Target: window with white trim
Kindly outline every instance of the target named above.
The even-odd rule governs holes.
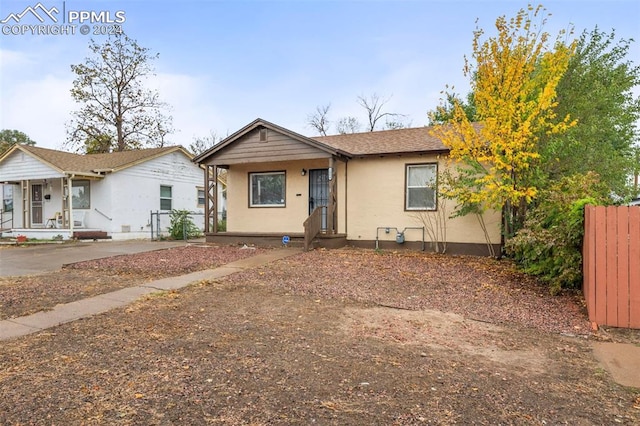
[[[436,210],[437,178],[437,164],[433,163],[427,164],[412,164],[406,165],[406,173],[405,210]]]
[[[90,180],[72,180],[72,209],[90,209]]]
[[[249,173],[250,207],[285,207],[285,171],[279,171],[277,172],[271,172]]]
[[[160,210],[172,210],[172,186],[160,185]]]
[[[197,207],[204,207],[206,202],[205,191],[203,187],[197,187]]]

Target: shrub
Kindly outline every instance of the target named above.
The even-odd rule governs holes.
[[[508,255],[512,256],[524,272],[538,276],[549,285],[550,291],[555,294],[564,288],[580,288],[582,281],[582,244],[584,233],[584,205],[589,204],[603,204],[607,201],[606,188],[603,188],[596,174],[589,173],[585,175],[576,175],[563,178],[547,190],[541,191],[538,204],[532,207],[529,211],[523,227],[515,236],[507,241],[505,248]]]
[[[172,210],[170,216],[170,225],[168,229],[171,238],[178,240],[188,239],[200,236],[201,231],[194,223],[190,217],[190,212],[186,210]]]

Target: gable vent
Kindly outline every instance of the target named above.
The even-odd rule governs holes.
[[[260,129],[259,130],[259,141],[262,142],[267,142],[267,130],[266,128],[262,128]]]

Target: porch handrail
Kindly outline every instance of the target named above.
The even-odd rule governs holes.
[[[0,229],[5,229],[5,226],[4,228],[5,223],[10,223],[11,225],[8,229],[13,228],[13,210],[7,211],[2,210],[4,209],[0,209]],[[8,220],[6,217],[9,216]]]
[[[110,221],[114,220],[98,209],[96,208],[94,208],[95,211]]]
[[[304,230],[304,247],[305,251],[308,251],[314,238],[319,234],[322,228],[322,215],[323,205],[315,208],[307,219],[303,222]]]

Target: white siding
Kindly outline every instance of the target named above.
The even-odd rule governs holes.
[[[114,239],[150,238],[150,212],[160,210],[160,185],[172,186],[172,208],[204,213],[203,209],[197,207],[197,187],[204,184],[204,175],[201,169],[180,152],[174,152],[164,156],[120,171],[107,176],[104,182],[93,182],[92,189],[91,227],[97,227],[110,233]],[[164,233],[169,224],[169,215],[162,215],[161,229]],[[204,221],[203,215],[198,215],[193,220],[201,229]],[[94,209],[96,208],[113,219],[110,221]],[[123,233],[123,227],[131,230]]]
[[[50,167],[26,153],[17,150],[5,160],[0,167],[0,181],[36,180],[63,176],[60,172]]]

